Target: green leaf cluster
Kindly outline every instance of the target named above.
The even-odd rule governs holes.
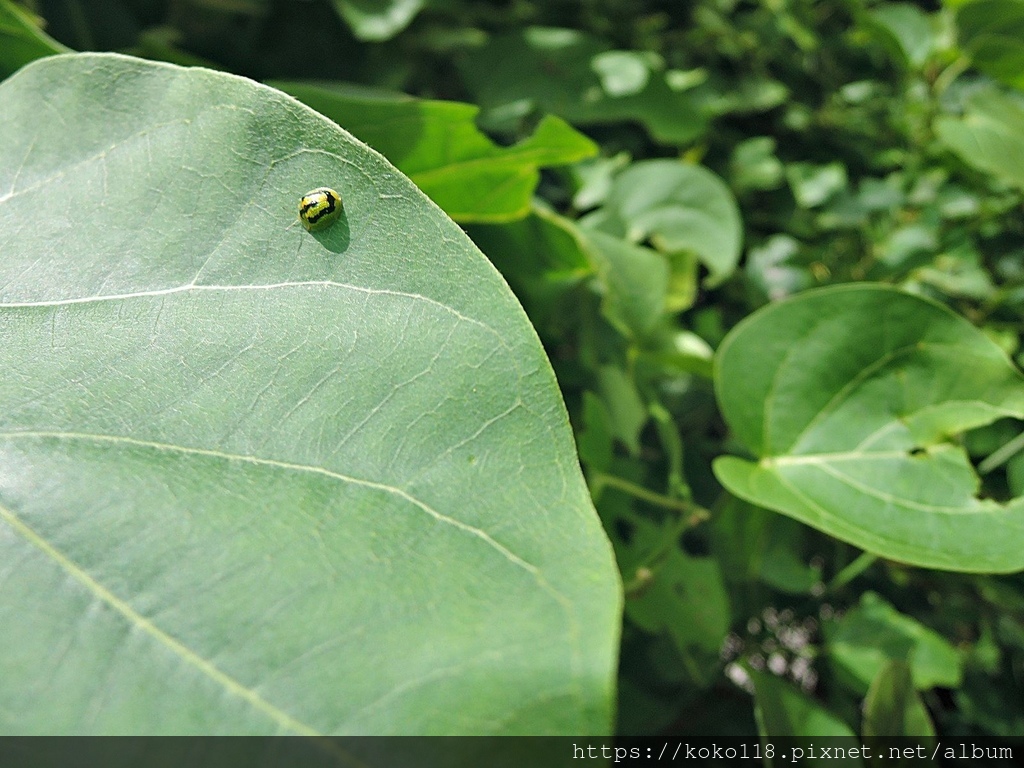
[[[1012,736],[1024,730],[1024,382],[1024,1],[950,0],[944,4],[871,0],[557,0],[337,0],[285,5],[259,0],[112,0],[97,4],[0,0],[0,357],[0,584],[0,731],[20,733],[668,733],[786,736]],[[297,225],[295,200],[323,184],[342,193],[343,217],[314,234]]]

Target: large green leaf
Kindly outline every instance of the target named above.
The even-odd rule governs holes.
[[[414,99],[405,95],[373,93],[343,85],[329,86],[304,83],[276,83],[271,83],[330,118],[386,156],[449,215],[461,222],[498,222],[520,219],[528,214],[539,177],[539,167],[569,164],[597,154],[596,144],[553,115],[544,116],[533,135],[511,147],[498,146],[476,127],[475,119],[480,109],[472,104]]]
[[[1024,188],[1024,108],[1024,102],[992,89],[987,89],[974,94],[968,101],[966,113],[961,117],[944,116],[935,120],[935,131],[940,140],[967,164],[1020,188]]]
[[[667,82],[663,64],[655,57],[635,52],[612,51],[600,40],[571,29],[532,27],[524,31],[496,37],[485,46],[469,55],[461,64],[462,75],[492,121],[525,114],[535,108],[554,113],[575,124],[603,124],[631,120],[643,124],[655,140],[669,144],[687,144],[704,131],[707,121],[687,94],[674,91]]]
[[[37,61],[0,86],[0,471],[0,731],[30,733],[440,733],[602,732],[609,730],[620,604],[619,578],[576,459],[566,413],[539,341],[505,283],[459,229],[380,156],[292,98],[242,78],[107,55],[69,55]],[[344,215],[331,228],[308,234],[295,218],[299,195],[326,183],[343,193]]]
[[[978,479],[963,449],[949,437],[1005,416],[1024,417],[1024,379],[994,342],[954,313],[933,302],[880,286],[851,285],[812,291],[761,310],[738,325],[723,342],[716,358],[716,390],[723,413],[736,438],[755,455],[755,461],[723,456],[714,463],[715,474],[732,493],[754,503],[784,513],[876,554],[917,565],[960,571],[1001,572],[1024,569],[1024,501],[1005,503],[977,498]]]

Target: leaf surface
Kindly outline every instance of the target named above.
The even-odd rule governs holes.
[[[1024,417],[1024,379],[996,344],[960,317],[940,305],[892,289],[856,284],[807,292],[761,310],[738,325],[724,341],[716,357],[716,392],[725,417],[735,436],[756,458],[722,457],[714,462],[715,475],[736,496],[791,516],[826,533],[883,556],[921,566],[969,572],[1003,572],[1024,569],[1024,503],[1018,498],[1007,504],[977,497],[979,481],[964,450],[952,437],[1006,416]]]
[[[505,283],[464,234],[381,156],[282,93],[238,77],[108,55],[69,55],[37,61],[0,86],[0,390],[0,731],[11,733],[454,734],[603,732],[609,729],[621,596],[615,564],[578,466],[566,413],[539,341]],[[296,219],[299,196],[323,184],[340,191],[344,208],[340,221],[321,232],[307,233]]]

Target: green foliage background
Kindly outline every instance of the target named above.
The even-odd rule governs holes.
[[[289,93],[382,153],[462,227],[510,284],[544,345],[570,416],[591,497],[616,554],[625,594],[617,689],[617,732],[786,735],[871,734],[951,737],[1024,734],[1024,452],[1024,380],[1018,370],[1024,301],[1024,3],[1019,0],[929,3],[787,0],[427,0],[275,2],[271,0],[0,0],[0,74],[7,77],[35,58],[71,50],[110,51],[244,75]],[[401,237],[402,220],[386,224]]]

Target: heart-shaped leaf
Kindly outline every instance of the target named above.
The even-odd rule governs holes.
[[[1024,417],[1024,379],[996,344],[958,315],[933,302],[885,287],[853,285],[811,291],[761,310],[738,325],[723,342],[716,358],[716,390],[723,413],[736,438],[756,456],[755,461],[723,456],[714,463],[715,474],[732,493],[751,502],[784,513],[836,537],[883,556],[926,567],[975,572],[1003,572],[1024,569],[1024,501],[1017,499],[1008,504],[977,498],[978,480],[963,448],[948,437],[1006,416]]]
[[[464,234],[383,158],[292,98],[242,78],[107,55],[68,55],[37,61],[0,86],[0,481],[0,731],[7,733],[532,733],[608,731],[620,608],[618,573],[577,463],[566,413],[539,341],[505,283]],[[344,213],[332,227],[310,233],[296,219],[299,196],[324,184],[340,191]]]

